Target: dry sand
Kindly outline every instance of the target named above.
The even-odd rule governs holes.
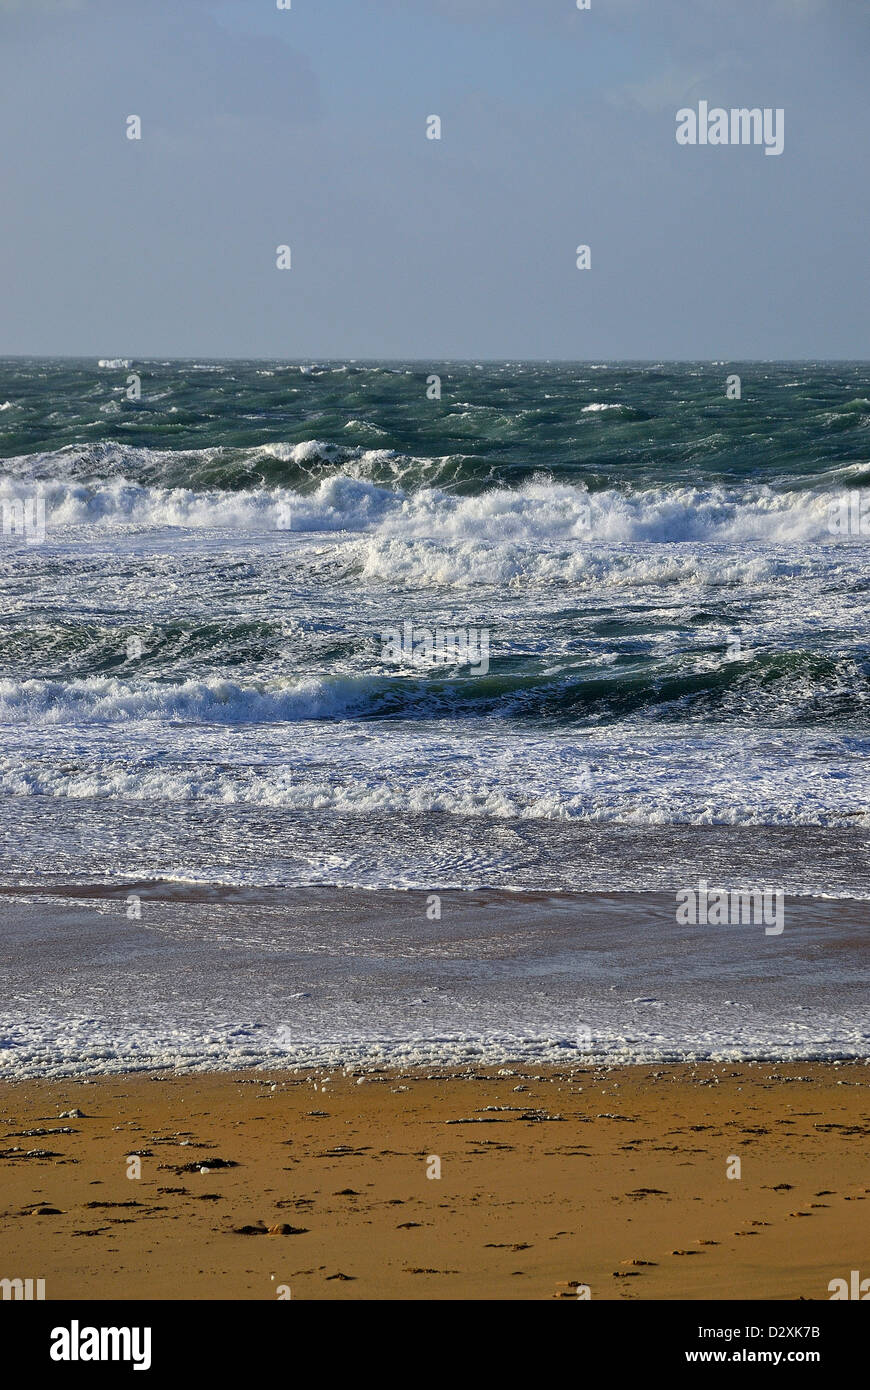
[[[274,1299],[280,1296],[304,1299],[545,1299],[576,1296],[574,1283],[588,1284],[592,1299],[829,1299],[828,1283],[857,1269],[869,1276],[867,1150],[870,1073],[867,1064],[757,1064],[503,1071],[489,1075],[341,1074],[128,1075],[94,1081],[24,1081],[0,1085],[0,1278],[45,1278],[47,1299]],[[141,1154],[141,1178],[128,1177],[131,1153]],[[727,1177],[731,1157],[740,1158],[741,1177]]]

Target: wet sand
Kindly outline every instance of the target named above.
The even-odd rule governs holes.
[[[868,1267],[870,1072],[866,1063],[763,1063],[507,1069],[473,1075],[415,1071],[127,1075],[88,1080],[25,1080],[0,1084],[0,1278],[45,1279],[46,1299],[576,1299],[579,1284],[595,1299],[829,1299],[828,1282]]]

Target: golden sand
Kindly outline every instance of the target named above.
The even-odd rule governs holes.
[[[125,1076],[84,1081],[25,1081],[0,1085],[0,1278],[44,1278],[47,1299],[547,1299],[576,1296],[580,1285],[595,1299],[829,1299],[828,1282],[868,1265],[868,1065],[758,1063],[502,1072],[484,1075],[265,1073]]]

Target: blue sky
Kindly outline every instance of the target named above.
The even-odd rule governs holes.
[[[0,178],[5,212],[0,222],[0,353],[143,356],[687,358],[869,357],[866,233],[870,200],[867,78],[870,12],[862,0],[594,0],[588,13],[567,0],[298,0],[288,12],[265,0],[0,0]],[[702,99],[724,106],[783,107],[786,150],[776,159],[757,148],[685,148],[675,144],[675,112]],[[574,250],[582,242],[592,247],[592,270],[577,271]],[[275,247],[292,246],[293,270],[276,270]],[[129,114],[143,117],[142,142],[124,136]],[[441,142],[424,138],[429,114],[443,119]]]

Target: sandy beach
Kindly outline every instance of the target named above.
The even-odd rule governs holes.
[[[760,1063],[567,1069],[501,1068],[496,1072],[139,1074],[89,1080],[25,1080],[0,1086],[2,1190],[0,1277],[44,1279],[46,1299],[573,1299],[584,1284],[592,1299],[829,1299],[828,1283],[867,1263],[868,1065]]]

